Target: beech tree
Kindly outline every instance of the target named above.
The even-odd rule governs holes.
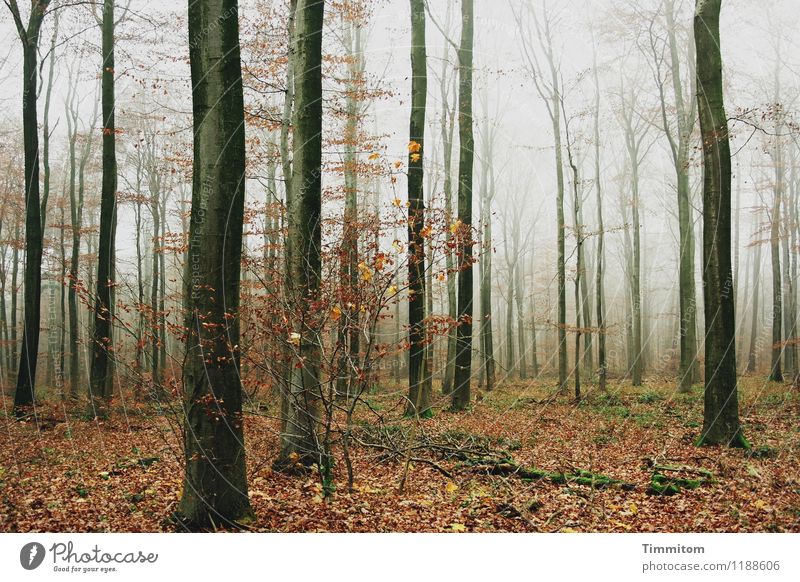
[[[473,275],[472,198],[474,153],[473,108],[472,100],[474,13],[473,0],[462,0],[462,20],[461,41],[458,52],[459,74],[459,99],[458,122],[460,144],[459,148],[458,219],[457,258],[459,268],[458,277],[458,317],[455,365],[454,387],[451,406],[455,410],[464,410],[469,406],[471,394],[471,378],[473,311]]]
[[[293,157],[291,187],[287,199],[286,292],[292,307],[291,335],[286,339],[293,361],[287,368],[286,384],[283,393],[281,448],[276,466],[291,469],[298,464],[309,466],[320,461],[316,427],[320,393],[320,333],[314,306],[320,290],[321,262],[321,175],[322,153],[322,33],[324,14],[324,2],[320,0],[297,0],[294,13],[292,36],[293,82]]]
[[[426,270],[424,229],[426,220],[424,196],[424,176],[426,103],[427,95],[427,62],[425,36],[425,11],[424,0],[410,0],[412,37],[411,50],[412,83],[411,90],[411,110],[409,124],[408,192],[409,208],[408,212],[409,328],[409,399],[406,413],[410,415],[430,415],[430,388],[426,380],[424,361],[426,336],[425,315],[425,302],[427,294],[425,275]]]
[[[27,25],[24,22],[16,0],[7,0],[5,3],[11,14],[23,49],[23,126],[25,181],[25,226],[24,319],[22,341],[14,401],[14,407],[18,414],[23,414],[23,408],[35,404],[34,389],[35,391],[41,312],[41,273],[43,246],[42,210],[40,197],[39,138],[37,105],[38,89],[38,52],[41,26],[51,0],[32,0]]]
[[[600,117],[600,102],[601,98],[597,60],[595,47],[593,54],[593,76],[595,93],[593,119],[594,173],[594,185],[596,196],[597,228],[596,267],[595,273],[596,313],[598,333],[598,386],[604,392],[607,386],[607,370],[606,345],[604,274],[605,266],[605,238],[603,212],[603,194],[600,162],[601,158]]]
[[[694,31],[697,50],[697,99],[703,149],[703,269],[705,324],[705,377],[704,422],[699,444],[748,447],[739,420],[735,339],[736,330],[731,257],[731,159],[728,123],[724,106],[719,24],[721,0],[697,0],[694,19]]]
[[[98,416],[107,416],[113,389],[113,337],[115,268],[116,206],[117,174],[115,107],[115,59],[114,55],[115,9],[115,0],[104,0],[101,25],[102,35],[102,63],[101,84],[102,106],[102,149],[103,171],[100,216],[100,229],[98,245],[98,258],[92,341],[92,356],[90,371],[89,393],[92,413]]]
[[[183,372],[185,426],[184,431],[185,472],[183,490],[178,509],[178,520],[189,529],[204,529],[216,524],[234,525],[250,515],[245,459],[240,369],[239,304],[242,238],[245,190],[245,140],[244,107],[240,56],[237,0],[199,0],[189,4],[189,29],[193,111],[194,147],[192,201],[184,295],[186,303],[186,355]]]

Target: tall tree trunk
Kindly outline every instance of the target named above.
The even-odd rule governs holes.
[[[92,348],[93,355],[90,370],[89,394],[92,414],[102,417],[108,415],[113,391],[113,373],[111,360],[113,353],[113,326],[114,308],[113,304],[115,272],[116,194],[117,178],[114,80],[115,76],[114,37],[115,23],[114,16],[115,0],[104,0],[102,20],[102,88],[103,144],[102,163],[103,169],[98,250],[98,263]]]
[[[317,0],[297,0],[292,37],[294,64],[293,149],[292,186],[287,206],[288,235],[286,244],[287,282],[287,296],[293,311],[291,324],[293,329],[288,348],[293,356],[287,370],[280,454],[275,466],[291,469],[299,463],[308,466],[317,463],[320,468],[328,465],[326,458],[321,460],[316,431],[316,419],[320,396],[321,340],[314,305],[319,296],[321,271],[321,180],[322,146],[322,37],[324,2]]]
[[[781,238],[781,242],[783,253],[783,261],[782,268],[784,308],[783,311],[783,329],[785,330],[784,365],[783,373],[788,378],[793,378],[796,371],[795,366],[794,355],[795,351],[792,345],[792,321],[793,319],[792,308],[793,285],[791,277],[791,256],[789,244],[790,234],[791,208],[789,198],[784,203],[783,230]]]
[[[487,183],[482,193],[481,204],[481,217],[482,229],[480,298],[481,314],[482,315],[480,332],[481,338],[481,349],[483,356],[483,366],[486,378],[485,388],[488,392],[494,389],[496,382],[496,373],[494,355],[492,300],[492,274],[493,252],[492,223],[491,202],[495,191],[494,174],[488,150],[484,147],[484,155],[486,159],[483,170],[484,176]]]
[[[516,303],[517,327],[517,340],[519,352],[518,369],[520,379],[527,379],[527,350],[525,337],[524,320],[525,322],[524,311],[523,282],[524,276],[523,268],[524,264],[521,259],[517,259],[517,267],[513,284],[515,288],[514,296]],[[517,248],[518,257],[523,254],[522,249]]]
[[[71,189],[70,198],[72,229],[72,244],[70,264],[70,287],[68,297],[70,320],[70,394],[73,399],[78,397],[78,387],[81,381],[79,315],[78,311],[79,267],[79,261],[82,238],[81,231],[83,224],[83,217],[86,183],[86,169],[91,153],[97,113],[96,107],[92,119],[92,123],[83,145],[78,168],[77,198]],[[73,116],[75,127],[77,127],[77,109],[73,109]]]
[[[668,0],[665,4],[665,14],[667,22],[667,33],[670,55],[670,65],[677,120],[678,139],[676,144],[666,120],[664,126],[670,143],[676,175],[676,185],[678,209],[679,245],[679,341],[680,345],[679,388],[680,392],[688,392],[693,384],[699,380],[699,373],[697,361],[697,311],[695,277],[695,260],[694,225],[690,196],[689,171],[692,146],[692,132],[696,122],[695,101],[690,97],[687,104],[687,99],[684,95],[674,13],[675,0]],[[689,94],[694,95],[695,82],[693,74]],[[662,113],[666,119],[666,106],[662,97]],[[689,62],[690,72],[693,65]]]
[[[17,356],[18,354],[17,348],[18,344],[18,299],[19,255],[19,245],[15,244],[12,251],[12,267],[11,290],[11,307],[10,340],[11,343],[9,353],[11,357],[9,364],[9,376],[14,370],[15,365],[19,371]],[[20,222],[15,220],[14,240],[19,242],[20,236]]]
[[[605,251],[604,246],[605,238],[603,216],[603,200],[601,180],[600,155],[601,148],[600,141],[599,119],[600,115],[600,96],[599,77],[595,51],[594,56],[594,79],[595,93],[593,127],[594,131],[594,184],[596,195],[597,227],[598,234],[596,251],[597,255],[595,276],[596,312],[598,335],[598,383],[601,391],[606,391],[607,371],[604,286]]]
[[[590,256],[585,252],[582,256],[581,288],[580,292],[581,296],[581,305],[584,348],[582,362],[584,369],[591,379],[594,373],[593,345],[592,336],[592,305],[589,290],[589,285],[590,279],[589,274],[591,270],[590,261]],[[579,206],[578,218],[581,230],[584,230],[583,204]]]
[[[445,202],[445,218],[451,225],[454,221],[453,202],[452,171],[453,139],[455,128],[455,104],[451,107],[449,103],[448,79],[449,61],[449,44],[445,43],[444,53],[441,63],[440,96],[443,107],[441,123],[441,133],[443,149],[443,164],[444,182],[443,186]],[[452,245],[454,236],[449,227],[446,231],[445,263],[447,274],[447,296],[448,316],[451,322],[456,322],[458,316],[457,309],[457,277],[455,261],[456,255]],[[455,374],[456,340],[456,328],[451,325],[447,335],[447,345],[445,366],[442,387],[442,393],[448,396],[452,394]],[[448,2],[447,22],[449,23],[450,7]]]
[[[152,241],[150,307],[151,315],[150,319],[151,347],[151,379],[154,388],[160,383],[159,344],[160,340],[159,317],[159,298],[160,266],[159,239],[161,224],[159,197],[160,193],[157,188],[150,191],[151,212],[153,224]],[[159,393],[156,388],[155,393]]]
[[[65,237],[66,221],[65,213],[66,209],[62,199],[61,210],[60,240],[61,252],[60,276],[59,278],[60,286],[60,297],[59,301],[60,315],[59,344],[59,363],[57,376],[58,388],[61,398],[64,399],[68,396],[64,390],[65,370],[67,312],[66,299],[67,267]]]
[[[724,107],[719,27],[721,0],[697,0],[694,21],[697,62],[698,107],[703,147],[703,268],[705,327],[705,379],[704,424],[699,444],[739,446],[748,447],[739,420],[735,340],[736,332],[731,260],[731,160],[727,120]]]
[[[638,163],[634,162],[632,192],[633,245],[633,260],[632,287],[631,291],[633,308],[633,339],[634,361],[632,373],[632,386],[640,386],[642,382],[644,359],[642,337],[642,301],[640,285],[641,275],[641,231]]]
[[[143,206],[141,192],[141,166],[137,166],[137,186],[136,190],[137,196],[134,208],[134,218],[136,231],[135,240],[137,284],[137,302],[138,306],[135,366],[138,377],[135,386],[134,397],[137,401],[141,398],[143,382],[139,379],[143,376],[145,352],[144,348],[147,325],[145,308],[144,261],[142,242],[142,230],[144,226],[143,213]]]
[[[755,253],[753,260],[752,295],[752,315],[750,336],[746,372],[751,373],[756,372],[757,359],[757,355],[759,312],[761,261],[761,245],[760,242],[756,244]]]
[[[798,352],[796,343],[797,321],[797,285],[798,263],[797,251],[798,235],[798,192],[796,170],[796,161],[793,157],[791,166],[787,222],[787,249],[789,253],[789,259],[790,267],[788,276],[789,306],[789,326],[787,330],[787,335],[792,340],[787,348],[791,354],[794,366],[792,379],[796,386],[800,377],[800,362],[798,362]]]
[[[42,228],[43,234],[46,229],[46,216],[49,197],[51,189],[50,150],[50,140],[51,136],[50,119],[50,109],[54,76],[56,50],[56,46],[58,37],[58,11],[55,11],[53,19],[53,34],[51,38],[48,75],[45,93],[45,100],[43,114],[42,143],[43,181],[43,187],[41,201],[41,208]]]
[[[474,4],[473,0],[462,0],[462,19],[461,44],[458,51],[459,69],[459,135],[460,139],[459,158],[458,211],[459,228],[457,243],[457,259],[459,264],[458,279],[458,319],[454,387],[451,406],[453,410],[465,410],[470,403],[473,313],[473,279],[472,202],[474,149],[472,94],[473,96],[473,60]]]
[[[557,186],[557,273],[558,295],[558,382],[560,390],[565,390],[567,386],[567,373],[568,363],[566,329],[566,287],[565,244],[564,191],[563,164],[560,125],[560,116],[558,112],[558,105],[556,105],[553,122],[553,127],[555,139]]]
[[[575,341],[574,386],[575,402],[581,402],[581,341],[582,307],[580,287],[583,274],[583,233],[580,221],[580,207],[581,201],[579,183],[579,172],[573,156],[573,148],[570,137],[569,121],[567,120],[565,125],[566,137],[566,146],[569,166],[572,172],[573,199],[572,203],[573,215],[573,230],[576,242],[576,249],[575,253],[576,259],[576,269],[574,283],[575,322]],[[563,100],[561,106],[563,112]]]
[[[66,114],[68,129],[68,162],[69,172],[67,189],[69,194],[70,212],[70,220],[72,244],[68,280],[69,341],[70,345],[69,368],[70,398],[76,398],[79,381],[78,372],[79,361],[78,342],[77,299],[78,260],[80,245],[80,231],[77,216],[78,212],[76,192],[77,186],[77,156],[76,151],[78,115],[75,106],[75,99],[76,95],[75,86],[70,78],[71,85],[66,105]]]
[[[535,302],[534,298],[535,294],[531,292],[530,299],[531,333],[532,374],[534,378],[538,378],[540,371],[538,359],[537,333],[536,322]],[[532,247],[531,254],[531,285],[533,289],[535,279],[535,254]]]
[[[189,4],[189,28],[194,134],[193,184],[188,256],[184,293],[187,315],[186,355],[183,373],[185,420],[184,434],[185,470],[183,493],[177,510],[180,518],[189,529],[203,529],[215,524],[234,524],[250,515],[245,460],[239,344],[239,308],[242,237],[245,191],[245,125],[239,41],[237,0],[199,0]]]
[[[424,359],[426,332],[424,316],[426,292],[425,269],[426,264],[425,249],[425,239],[422,232],[425,226],[424,179],[423,171],[427,83],[427,63],[425,37],[425,8],[423,0],[410,0],[412,37],[411,48],[412,85],[411,92],[411,109],[409,125],[408,196],[409,205],[408,238],[409,299],[408,303],[409,323],[409,394],[406,415],[430,415],[430,396],[425,380]]]
[[[780,147],[776,149],[775,172],[775,186],[771,219],[770,241],[772,272],[772,356],[769,381],[783,382],[782,366],[783,340],[782,326],[783,322],[783,312],[782,281],[780,251],[780,224],[782,193],[782,169],[779,169],[780,157]]]
[[[166,214],[167,193],[165,191],[161,197],[161,205],[160,210],[161,222],[160,239],[162,247],[159,253],[160,268],[159,271],[160,276],[159,287],[158,316],[157,320],[158,324],[159,341],[158,348],[160,379],[163,375],[166,368],[166,358],[167,342],[165,309],[166,305],[166,254],[163,247],[166,236],[167,219]]]
[[[15,393],[14,408],[20,414],[23,408],[35,404],[34,392],[36,379],[41,312],[41,271],[43,248],[43,235],[39,180],[39,146],[37,106],[38,57],[38,46],[41,24],[50,0],[32,0],[28,28],[23,27],[16,1],[7,3],[13,14],[23,47],[23,128],[25,179],[25,229],[24,316],[22,346]]]

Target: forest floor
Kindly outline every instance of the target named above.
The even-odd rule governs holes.
[[[278,422],[255,407],[246,422],[250,499],[257,519],[249,526],[258,531],[547,532],[621,532],[800,531],[800,393],[787,385],[769,384],[756,377],[743,379],[741,414],[746,436],[754,447],[749,451],[693,446],[702,424],[702,390],[678,395],[671,384],[652,382],[638,388],[611,382],[608,394],[590,393],[579,406],[564,396],[553,399],[552,383],[512,383],[480,395],[470,411],[457,414],[437,409],[434,417],[417,425],[412,420],[379,427],[361,419],[362,443],[380,443],[381,435],[420,444],[410,461],[375,446],[353,445],[354,488],[348,492],[345,467],[339,459],[336,467],[337,491],[326,500],[316,475],[289,476],[270,469],[278,447]],[[43,532],[172,531],[168,517],[181,495],[180,432],[167,416],[131,410],[106,422],[83,419],[56,404],[40,412],[38,422],[18,422],[5,416],[0,423],[0,532]],[[396,410],[402,400],[397,392],[369,395],[370,418]],[[459,454],[460,444],[469,450],[493,451],[492,463],[484,456]]]

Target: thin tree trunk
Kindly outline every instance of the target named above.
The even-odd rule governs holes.
[[[442,59],[440,94],[443,107],[441,125],[441,133],[443,148],[443,160],[445,211],[445,217],[449,224],[454,223],[452,175],[452,160],[455,123],[455,106],[450,107],[448,85],[449,45],[445,43],[445,53]],[[455,261],[456,255],[452,248],[454,235],[449,227],[446,231],[445,263],[447,274],[447,296],[448,316],[454,324],[457,320],[457,277]],[[447,396],[452,394],[455,374],[456,340],[456,328],[451,325],[447,335],[447,346],[445,367],[442,388],[442,393]],[[450,7],[448,2],[447,22],[449,23]]]
[[[286,245],[287,295],[294,312],[291,323],[293,329],[288,348],[294,355],[287,371],[286,387],[283,395],[285,402],[280,454],[275,467],[292,468],[299,463],[308,466],[316,463],[324,471],[330,459],[321,459],[316,430],[320,393],[321,339],[314,306],[320,292],[321,262],[321,179],[322,147],[322,35],[324,3],[318,0],[297,0],[292,39],[294,63],[293,150],[292,185],[287,206],[288,237]]]
[[[523,279],[523,262],[517,258],[517,266],[513,283],[515,288],[514,297],[515,295],[517,318],[517,332],[519,354],[518,369],[520,379],[527,379],[527,353],[524,324],[525,319],[524,314]],[[517,252],[520,257],[523,253],[522,249],[517,248]]]
[[[780,249],[780,224],[782,192],[782,169],[779,169],[780,157],[780,148],[778,147],[776,152],[775,169],[775,187],[771,217],[771,234],[770,239],[771,253],[772,275],[772,357],[769,380],[776,382],[782,382],[783,378],[781,361],[783,349],[783,338],[782,327],[783,312],[782,283]]]
[[[481,220],[483,231],[482,235],[481,262],[480,301],[482,318],[480,331],[481,337],[481,347],[483,355],[483,366],[486,379],[485,387],[487,391],[493,390],[496,383],[496,373],[494,355],[492,300],[492,281],[493,247],[491,202],[495,192],[493,160],[490,156],[491,148],[488,138],[484,143],[484,155],[485,159],[483,170],[486,186],[483,190],[481,201]]]
[[[473,0],[462,0],[462,19],[461,44],[458,52],[459,68],[459,135],[460,139],[459,162],[458,210],[459,230],[457,237],[457,259],[459,264],[458,279],[458,311],[457,344],[455,364],[454,388],[451,406],[453,410],[465,410],[470,403],[473,313],[473,285],[472,204],[474,145],[472,104],[473,84],[473,45],[474,9]]]
[[[750,335],[750,342],[748,352],[746,372],[751,373],[756,372],[757,360],[757,351],[758,335],[760,289],[761,253],[761,244],[758,242],[755,249],[755,254],[753,259],[752,276],[752,315]]]
[[[599,77],[595,51],[594,56],[594,77],[595,93],[593,126],[594,132],[594,171],[596,199],[597,225],[598,230],[596,268],[595,276],[596,312],[598,335],[598,381],[600,390],[605,392],[607,379],[605,312],[604,281],[605,255],[604,243],[605,239],[603,215],[603,198],[601,181],[600,154],[601,149],[599,124],[600,110],[600,96]]]

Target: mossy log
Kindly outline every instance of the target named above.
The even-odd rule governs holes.
[[[665,467],[655,466],[648,491],[651,494],[668,496],[677,494],[686,489],[693,490],[714,481],[713,475],[710,471],[703,469],[694,469],[683,467]],[[674,475],[666,475],[665,472],[680,472],[698,475],[697,478],[691,478]]]
[[[525,480],[548,480],[556,484],[571,485],[583,485],[598,489],[603,489],[611,487],[619,487],[625,490],[635,490],[635,485],[614,479],[607,476],[576,468],[573,472],[551,472],[533,467],[524,467],[509,459],[499,461],[488,459],[480,459],[470,463],[474,467],[486,470],[489,474],[498,475],[513,475]]]

